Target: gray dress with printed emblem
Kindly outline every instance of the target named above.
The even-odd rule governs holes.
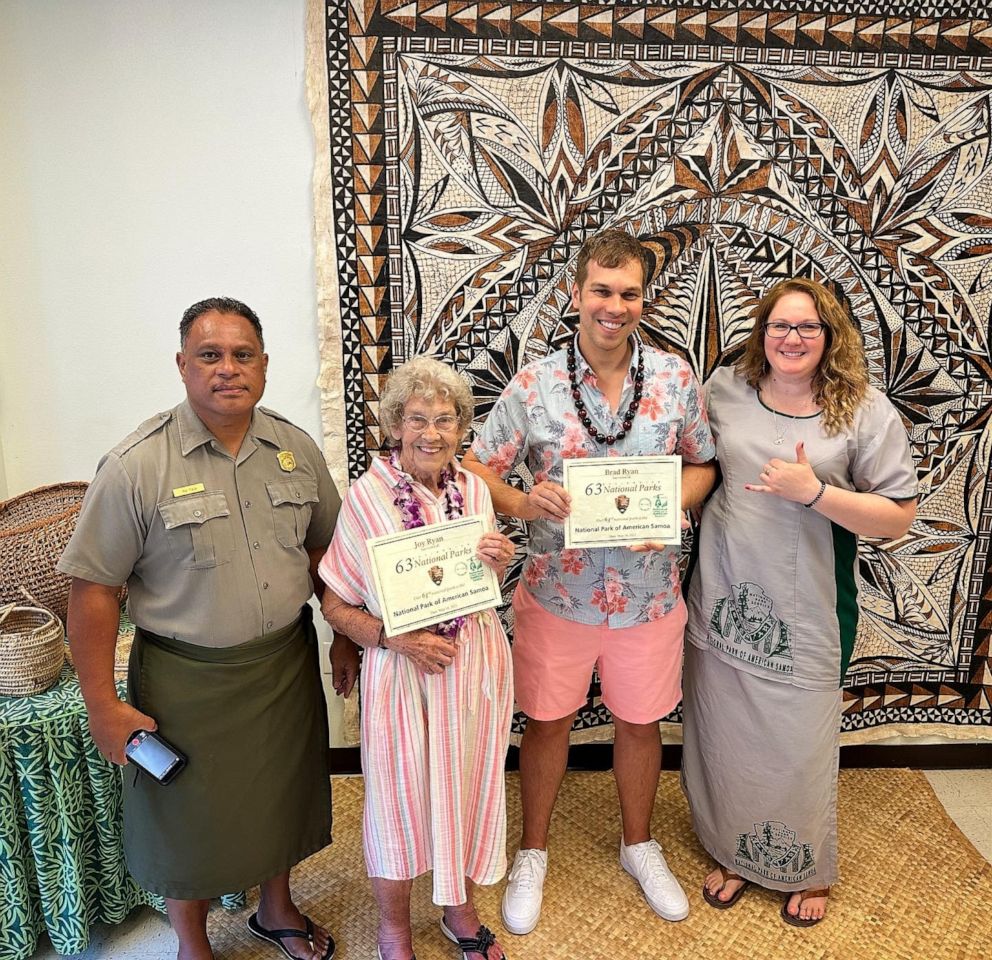
[[[799,440],[817,477],[830,485],[898,500],[915,498],[918,483],[905,429],[890,401],[871,387],[850,428],[830,437],[823,435],[820,416],[794,418],[773,413],[730,367],[715,371],[705,390],[723,481],[702,512],[698,562],[689,590],[684,695],[684,738],[682,780],[699,840],[718,864],[771,889],[790,891],[827,886],[837,880],[836,797],[842,680],[853,649],[858,613],[856,579],[857,537],[815,511],[779,497],[745,490],[771,458],[794,460]]]

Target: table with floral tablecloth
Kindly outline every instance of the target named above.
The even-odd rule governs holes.
[[[35,950],[40,936],[46,931],[56,952],[68,954],[85,950],[93,923],[118,923],[139,903],[162,909],[163,901],[140,889],[127,871],[122,849],[121,772],[100,755],[89,734],[84,704],[75,673],[67,663],[56,684],[44,693],[22,698],[0,698],[0,955],[5,960],[26,960]],[[223,898],[226,907],[237,908],[245,902],[242,894]]]

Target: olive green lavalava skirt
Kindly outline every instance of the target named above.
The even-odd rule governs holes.
[[[235,647],[207,648],[137,630],[129,661],[128,700],[158,722],[159,733],[189,757],[186,768],[171,783],[163,786],[132,766],[124,767],[124,848],[129,871],[144,889],[171,899],[205,899],[251,887],[283,872],[331,842],[331,812],[326,709],[319,673],[318,646],[308,606],[298,622]]]

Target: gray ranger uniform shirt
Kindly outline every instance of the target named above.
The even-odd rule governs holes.
[[[57,567],[62,573],[105,585],[129,585],[128,611],[133,622],[147,631],[208,647],[234,646],[293,622],[312,593],[307,550],[329,544],[341,501],[319,448],[307,434],[274,412],[257,406],[237,458],[230,455],[185,402],[148,420],[103,458],[86,496],[75,531]]]

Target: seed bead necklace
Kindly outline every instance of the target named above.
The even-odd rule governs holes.
[[[623,417],[623,427],[619,433],[607,435],[599,432],[593,424],[581,395],[577,374],[577,363],[574,337],[568,344],[567,353],[567,366],[571,388],[571,395],[580,420],[591,438],[596,441],[611,446],[624,437],[631,428],[636,411],[642,397],[644,376],[644,345],[638,342],[638,357],[634,377],[634,391],[632,399]]]

